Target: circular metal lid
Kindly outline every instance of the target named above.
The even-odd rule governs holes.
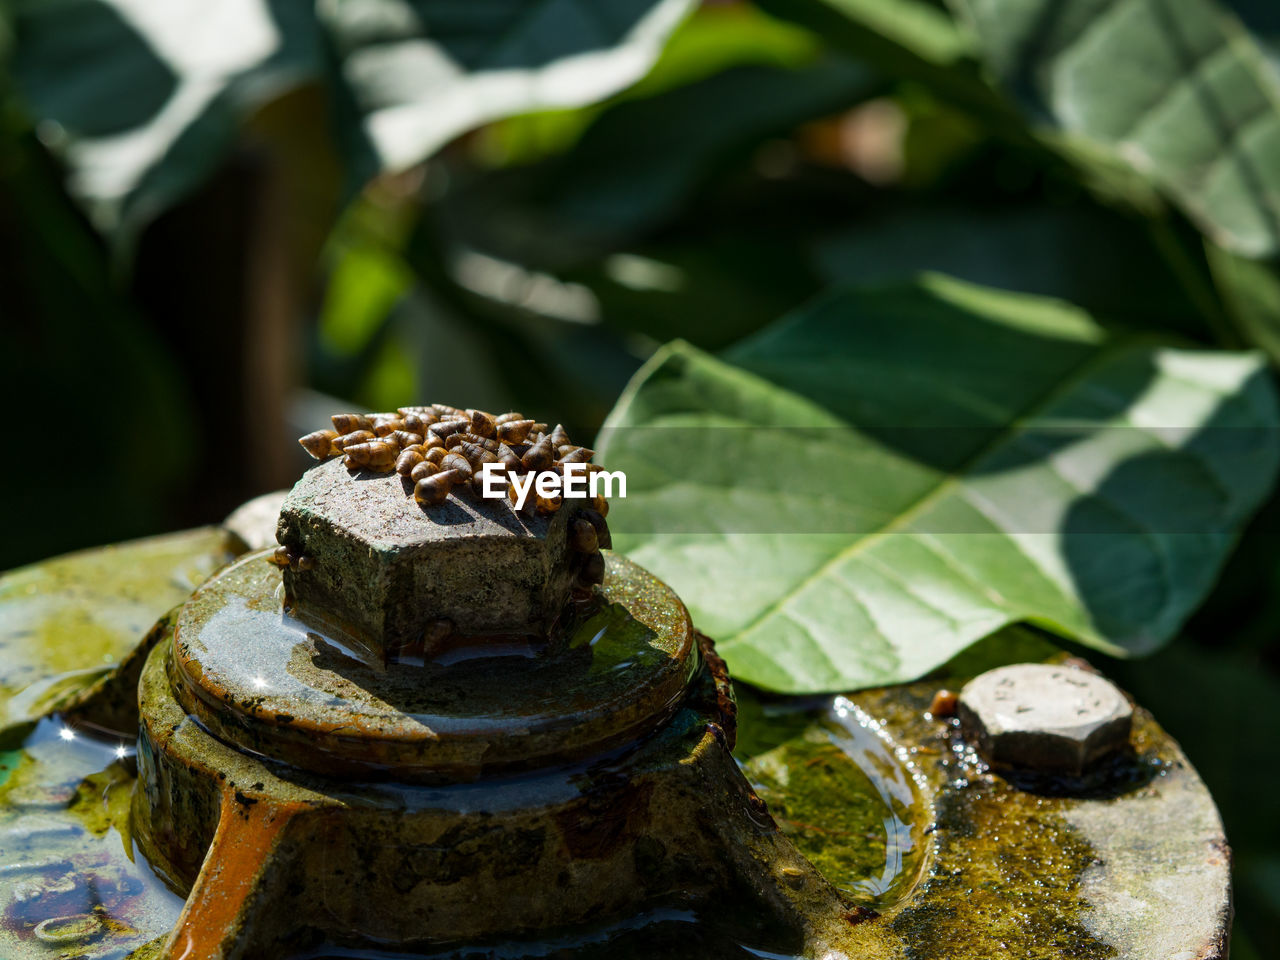
[[[319,773],[345,776],[378,775],[419,782],[469,780],[491,772],[532,768],[592,755],[628,742],[663,723],[677,707],[699,663],[691,620],[680,599],[663,583],[623,557],[609,556],[601,603],[575,616],[551,656],[521,640],[484,639],[473,647],[425,663],[373,663],[355,647],[323,635],[284,612],[281,574],[266,551],[243,558],[203,585],[184,606],[176,625],[170,671],[176,695],[185,708],[216,736],[242,748]]]

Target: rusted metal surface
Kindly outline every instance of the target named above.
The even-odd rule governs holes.
[[[1128,747],[1133,712],[1130,703],[1116,687],[1100,675],[1065,665],[1028,663],[1007,665],[982,674],[967,683],[959,695],[958,714],[967,734],[988,761],[1030,771],[1080,774]]]
[[[716,653],[714,640],[700,631],[695,631],[700,653],[714,684],[717,715],[729,749],[735,749],[737,734],[737,705],[734,697],[732,684],[725,661]]]
[[[297,556],[308,558],[305,570],[298,564],[284,571],[285,586],[301,617],[322,625],[330,632],[342,632],[382,657],[419,643],[433,621],[448,620],[463,634],[538,634],[555,622],[566,602],[576,577],[575,556],[568,543],[568,526],[585,501],[569,501],[552,516],[519,514],[506,500],[485,500],[475,496],[451,497],[439,506],[424,507],[405,494],[409,481],[396,474],[350,473],[339,459],[311,468],[288,495],[281,510],[278,540]]]
[[[670,589],[627,560],[610,556],[603,587],[566,603],[534,630],[481,637],[399,659],[289,616],[288,578],[327,569],[321,557],[283,573],[266,562],[267,550],[226,568],[76,696],[47,701],[71,707],[63,720],[42,720],[20,749],[0,754],[0,955],[7,960],[142,957],[279,960],[332,941],[348,951],[485,949],[497,937],[577,958],[592,951],[556,945],[566,930],[606,929],[675,905],[734,946],[773,956],[869,960],[1152,960],[1224,960],[1230,916],[1229,851],[1211,798],[1179,749],[1143,710],[1090,701],[1072,707],[1082,724],[1047,723],[1042,694],[1023,689],[1032,732],[1073,742],[1071,763],[1041,763],[991,748],[1011,727],[969,694],[953,718],[935,681],[817,701],[744,700],[743,739],[773,724],[779,739],[735,764],[739,709],[725,665]],[[344,568],[370,583],[407,561],[422,530],[369,549],[401,520],[375,517]],[[494,534],[552,560],[564,530]],[[470,589],[479,604],[503,584],[503,563],[456,568],[490,580]],[[1031,671],[1108,689],[1061,658]],[[371,488],[343,473],[343,505],[358,512]],[[402,583],[378,595],[392,607],[430,596]],[[471,547],[488,542],[472,516],[450,534]],[[129,599],[138,610],[179,588],[181,582]],[[202,563],[226,540],[195,535]],[[457,558],[453,542],[423,550],[440,562]],[[115,731],[114,740],[88,739],[74,724]],[[126,736],[141,721],[136,764]],[[528,592],[505,610],[533,609]],[[420,523],[446,520],[416,507]],[[91,594],[72,591],[73,611]],[[704,956],[696,939],[679,948]],[[946,677],[953,690],[973,678]]]
[[[627,560],[613,556],[598,599],[565,619],[561,654],[516,645],[497,649],[483,641],[470,660],[381,664],[360,660],[355,651],[281,614],[280,572],[260,553],[243,558],[196,593],[176,621],[171,677],[182,706],[224,740],[317,772],[393,776],[419,781],[469,779],[512,768],[525,769],[601,752],[639,739],[671,716],[699,664],[687,610],[667,587]]]

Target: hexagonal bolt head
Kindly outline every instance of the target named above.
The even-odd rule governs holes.
[[[1128,743],[1132,720],[1132,707],[1122,693],[1106,679],[1077,668],[1044,664],[1020,664],[990,670],[969,682],[961,692],[957,709],[965,733],[989,762],[1031,771],[1081,774]]]
[[[486,500],[467,494],[452,496],[439,506],[422,507],[398,474],[350,473],[337,458],[311,468],[287,495],[280,512],[277,540],[307,562],[284,569],[284,584],[299,617],[342,632],[383,657],[438,633],[442,621],[460,634],[533,634],[548,625],[564,609],[575,575],[567,528],[584,501],[568,501],[552,516],[516,514],[507,501]]]

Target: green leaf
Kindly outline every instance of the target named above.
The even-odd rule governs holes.
[[[459,134],[489,121],[542,108],[579,106],[599,100],[640,79],[657,58],[664,42],[693,5],[690,0],[611,0],[606,5],[585,0],[498,0],[479,9],[467,0],[333,0],[320,4],[321,19],[341,58],[340,77],[358,116],[378,169],[403,169],[420,161]]]
[[[1269,261],[1253,260],[1235,255],[1207,242],[1205,250],[1214,283],[1237,327],[1249,342],[1266,351],[1274,363],[1280,364],[1280,258]]]
[[[45,145],[61,154],[69,169],[69,188],[86,207],[96,226],[126,237],[209,175],[234,141],[241,117],[273,96],[320,75],[322,59],[314,18],[305,5],[257,0],[237,0],[214,7],[198,3],[126,4],[95,0],[19,0],[14,5],[17,56],[13,65],[14,80],[33,114]]]
[[[1200,320],[1173,270],[1157,255],[1144,224],[1100,207],[1078,195],[1069,202],[966,203],[935,201],[926,206],[900,204],[883,215],[862,219],[822,238],[814,248],[820,273],[831,284],[863,284],[912,279],[923,272],[940,272],[976,284],[1067,300],[1102,318],[1119,318],[1128,323],[1198,332]]]
[[[962,107],[984,121],[988,127],[1017,139],[1028,139],[1016,113],[983,76],[971,56],[973,41],[948,13],[930,0],[757,0],[772,15],[803,25],[825,39],[834,48],[847,52],[895,80],[921,82],[943,99]]]
[[[732,224],[715,224],[713,229],[674,237],[668,232],[657,242],[627,247],[586,268],[567,272],[566,278],[583,284],[596,295],[602,322],[612,329],[638,333],[658,343],[682,336],[702,348],[719,349],[757,331],[822,288],[808,262],[807,252],[784,221],[774,220],[775,232],[732,230]]]
[[[1063,133],[1078,160],[1095,154],[1102,162],[1124,165],[1157,185],[1215,242],[1235,253],[1260,258],[1280,252],[1280,76],[1268,66],[1258,45],[1234,16],[1211,0],[951,0],[970,23],[988,68],[1025,108],[1034,121]]]
[[[615,102],[647,97],[701,80],[729,68],[751,64],[798,68],[818,58],[822,44],[817,36],[793,24],[768,17],[754,5],[738,4],[699,5],[670,37],[657,61],[642,79],[607,102],[574,109],[543,111],[510,118],[486,127],[477,151],[487,165],[498,166],[528,163],[566,151],[597,116]]]
[[[870,47],[878,41],[885,45],[893,45],[918,57],[923,61],[937,65],[950,65],[969,52],[970,41],[943,9],[924,0],[825,0],[825,4],[844,18],[843,39]],[[812,11],[805,13],[803,0],[766,0],[765,9],[774,9],[781,15],[790,15],[804,22],[819,15]],[[851,25],[861,27],[866,33],[855,41]]]
[[[692,0],[613,0],[605,5],[578,0],[499,0],[479,10],[461,0],[329,0],[313,5],[274,0],[231,0],[213,5],[184,0],[155,4],[124,3],[120,0],[20,0],[15,6],[15,78],[38,121],[44,142],[62,154],[70,169],[70,185],[101,228],[127,235],[208,176],[236,139],[240,123],[250,112],[296,86],[318,82],[329,91],[339,122],[334,147],[343,154],[354,186],[383,169],[403,169],[424,159],[451,139],[492,119],[542,108],[580,105],[605,97],[643,76]]]
[[[1147,336],[1110,334],[1085,314],[1064,304],[932,278],[917,286],[842,292],[799,312],[715,359],[679,341],[660,351],[630,385],[601,433],[601,462],[627,472],[629,489],[609,517],[618,547],[674,585],[741,679],[775,690],[827,691],[913,679],[1004,625],[1025,620],[1116,655],[1146,653],[1168,640],[1209,589],[1241,524],[1267,492],[1277,470],[1275,397],[1260,356],[1185,350]]]
[[[872,95],[882,86],[882,80],[857,63],[833,58],[799,69],[758,66],[736,67],[702,81],[642,100],[626,102],[600,116],[559,167],[552,200],[558,215],[610,236],[629,234],[650,227],[672,214],[694,189],[769,137],[789,134],[802,123],[832,114]]]

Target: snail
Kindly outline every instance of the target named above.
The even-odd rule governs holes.
[[[424,436],[418,433],[403,429],[392,432],[389,436],[399,444],[402,449],[407,447],[419,445],[424,442]]]
[[[469,425],[469,421],[461,419],[452,419],[448,420],[442,420],[433,424],[428,428],[431,433],[443,440],[453,433],[457,433],[465,430]]]
[[[373,422],[369,417],[356,414],[338,414],[331,417],[334,429],[340,434],[345,434],[360,430],[367,430],[372,432]]]
[[[590,554],[598,552],[599,547],[598,538],[595,526],[589,521],[580,517],[574,519],[571,526],[569,536],[569,543],[572,549],[581,553]]]
[[[343,451],[347,466],[366,469],[376,472],[386,472],[395,467],[398,448],[393,442],[375,440],[362,443],[344,445]]]
[[[453,470],[445,470],[425,478],[416,484],[414,492],[415,500],[426,505],[434,506],[442,504],[447,497],[453,485],[464,479]]]
[[[595,531],[599,547],[608,549],[612,547],[611,536],[606,521],[603,515],[593,508],[585,508],[579,511],[578,518],[591,524]]]
[[[533,445],[524,455],[521,459],[522,465],[526,470],[533,471],[548,469],[553,464],[553,455],[551,443],[548,439],[544,438]]]
[[[458,473],[462,480],[469,480],[473,472],[472,464],[461,453],[451,452],[446,454],[440,462],[441,467],[443,471],[452,471]]]
[[[598,551],[587,556],[581,569],[580,579],[588,583],[595,584],[603,583],[605,568],[604,556]]]
[[[407,449],[401,452],[395,463],[395,469],[397,473],[403,476],[407,476],[411,474],[415,467],[424,462],[424,458],[422,454],[416,450],[411,449]]]
[[[335,430],[318,430],[299,439],[300,444],[314,459],[323,460],[332,454],[332,442],[340,436]]]
[[[497,425],[495,419],[492,415],[480,410],[468,410],[467,412],[471,419],[470,432],[479,436],[487,438],[492,438],[496,436]]]
[[[508,490],[514,507],[521,499],[520,490],[525,490],[523,511],[550,514],[563,507],[564,493],[537,494],[533,482],[546,472],[567,478],[575,471],[589,475],[605,468],[590,462],[595,451],[574,443],[561,423],[551,428],[516,411],[495,415],[483,410],[436,404],[400,406],[393,412],[335,414],[331,419],[334,428],[314,431],[299,439],[299,444],[317,461],[340,455],[349,469],[378,473],[394,471],[414,483],[414,498],[425,505],[438,505],[454,490],[468,484],[483,496],[485,466],[497,462],[509,479]],[[587,558],[583,570],[592,571],[600,547],[609,548],[611,540],[604,518],[609,506],[604,497],[594,495],[574,521],[569,534],[572,549]],[[297,567],[301,560],[282,548],[272,561]]]

